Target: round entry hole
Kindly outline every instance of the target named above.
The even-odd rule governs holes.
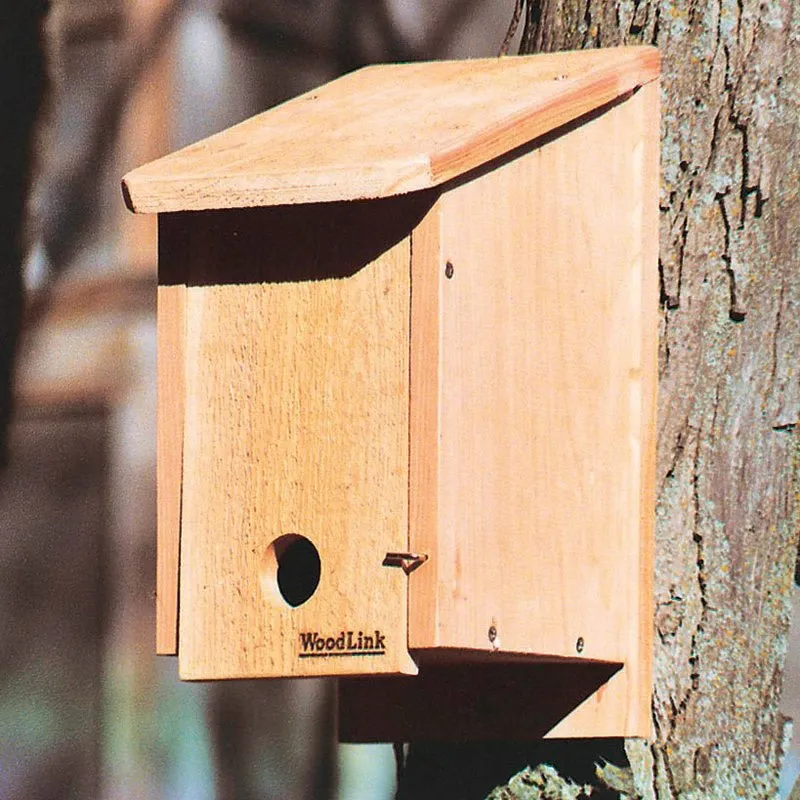
[[[266,552],[262,563],[261,578],[262,591],[272,600],[280,599],[291,607],[298,607],[311,598],[319,585],[321,570],[321,563],[318,550],[310,540],[303,536],[294,533],[281,536],[272,542]]]

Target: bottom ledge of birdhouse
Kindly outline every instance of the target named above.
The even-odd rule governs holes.
[[[339,678],[339,738],[341,742],[454,741],[528,741],[551,736],[585,737],[634,735],[622,724],[588,723],[570,726],[566,734],[560,732],[567,717],[593,697],[601,697],[610,680],[624,671],[623,664],[571,659],[551,659],[531,661],[530,656],[516,658],[505,653],[502,661],[491,655],[465,663],[456,652],[447,651],[421,659],[414,653],[421,669],[418,676],[383,676]],[[627,716],[621,708],[609,716],[622,721]]]

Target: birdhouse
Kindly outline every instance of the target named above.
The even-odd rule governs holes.
[[[291,676],[351,676],[342,683],[342,736],[353,739],[469,735],[470,724],[484,732],[494,689],[538,704],[531,736],[631,736],[650,732],[653,492],[657,355],[658,54],[653,48],[623,48],[525,57],[373,66],[355,72],[128,174],[122,188],[132,211],[159,214],[157,650],[177,655],[181,678],[193,680]],[[482,698],[483,711],[468,700],[470,720],[453,716],[465,693]]]

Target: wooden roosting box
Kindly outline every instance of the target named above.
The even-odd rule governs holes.
[[[507,691],[536,708],[521,734],[563,736],[648,735],[650,728],[653,481],[657,332],[658,53],[649,47],[501,59],[376,66],[360,70],[126,175],[123,193],[131,210],[159,213],[158,368],[158,652],[177,655],[183,679],[291,676],[402,676],[342,681],[342,734],[346,739],[492,735],[490,691]]]

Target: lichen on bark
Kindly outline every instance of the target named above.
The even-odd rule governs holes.
[[[544,764],[533,768],[528,767],[512,777],[506,786],[498,787],[490,793],[487,800],[579,800],[590,797],[592,793],[591,787],[578,785],[560,776],[557,771],[551,766]]]

